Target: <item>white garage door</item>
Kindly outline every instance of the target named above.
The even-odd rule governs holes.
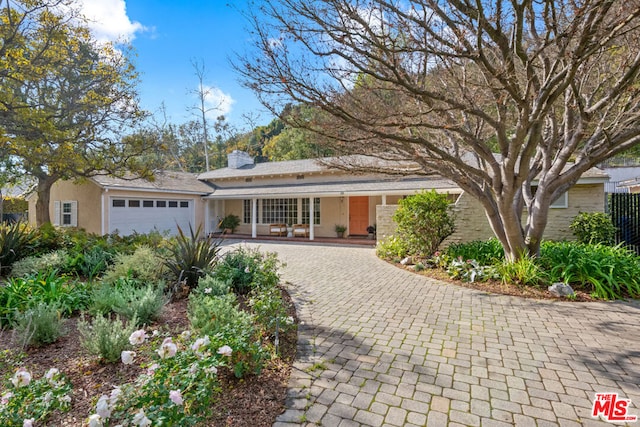
[[[110,233],[117,233],[121,235],[129,235],[135,232],[142,234],[156,230],[163,233],[168,231],[172,235],[177,234],[177,226],[180,226],[185,233],[189,233],[189,224],[194,222],[194,199],[152,199],[130,198],[114,198],[110,199],[109,229]]]

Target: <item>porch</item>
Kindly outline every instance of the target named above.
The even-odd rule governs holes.
[[[253,238],[251,234],[237,233],[221,233],[212,233],[213,236],[218,237],[222,235],[225,240],[235,240],[255,242],[263,241],[289,243],[318,244],[351,245],[375,247],[376,243],[376,239],[371,239],[366,236],[347,236],[343,238],[331,237],[320,237],[316,236],[313,241],[306,237],[284,237],[265,234],[260,234]]]

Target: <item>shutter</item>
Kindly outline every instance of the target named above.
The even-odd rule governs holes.
[[[78,214],[77,216],[78,202],[76,201],[70,201],[71,207],[71,226],[76,227],[78,226]]]
[[[61,221],[60,222],[61,214],[61,202],[59,201],[54,201],[54,210],[53,225],[58,226],[60,225]]]

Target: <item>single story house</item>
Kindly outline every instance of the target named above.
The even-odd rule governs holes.
[[[213,190],[206,182],[197,179],[197,174],[167,171],[156,173],[153,181],[141,179],[126,179],[100,175],[78,181],[59,181],[54,184],[51,190],[49,210],[51,221],[54,225],[84,228],[88,232],[102,235],[116,233],[127,235],[134,233],[147,233],[154,230],[176,234],[178,225],[188,231],[190,223],[195,226],[204,223],[204,197]],[[37,198],[36,192],[27,197],[29,204],[29,222],[35,225],[35,206]]]
[[[433,189],[450,196],[456,213],[457,229],[449,241],[458,241],[490,238],[492,234],[480,204],[449,180],[438,177],[412,176],[392,176],[376,174],[356,174],[328,167],[314,159],[257,163],[245,152],[235,151],[228,156],[228,167],[207,172],[198,175],[174,172],[159,173],[154,182],[139,180],[128,181],[109,177],[96,177],[79,184],[66,181],[57,182],[52,190],[50,211],[54,223],[63,226],[77,226],[95,233],[143,233],[155,229],[175,233],[175,224],[201,226],[206,233],[219,231],[220,220],[230,213],[241,218],[236,233],[255,237],[273,234],[273,224],[303,225],[307,228],[302,238],[336,237],[336,225],[344,225],[348,236],[367,236],[367,227],[376,224],[378,239],[393,233],[395,227],[391,218],[399,199],[420,191]],[[572,238],[568,224],[581,211],[604,211],[604,185],[609,176],[596,168],[586,173],[576,185],[554,203],[545,236],[554,239]],[[30,219],[35,211],[35,196],[30,201]]]

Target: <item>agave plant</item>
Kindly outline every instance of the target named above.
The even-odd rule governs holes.
[[[221,239],[214,239],[209,236],[205,236],[201,237],[201,226],[194,232],[190,224],[190,234],[186,235],[180,227],[178,227],[178,235],[175,240],[175,244],[169,249],[170,255],[165,261],[166,266],[179,282],[185,282],[189,289],[197,287],[198,279],[211,271],[217,261],[221,243]]]
[[[0,275],[4,276],[9,270],[12,264],[19,259],[24,257],[29,254],[35,239],[35,233],[28,225],[21,222],[5,225],[0,225]]]

